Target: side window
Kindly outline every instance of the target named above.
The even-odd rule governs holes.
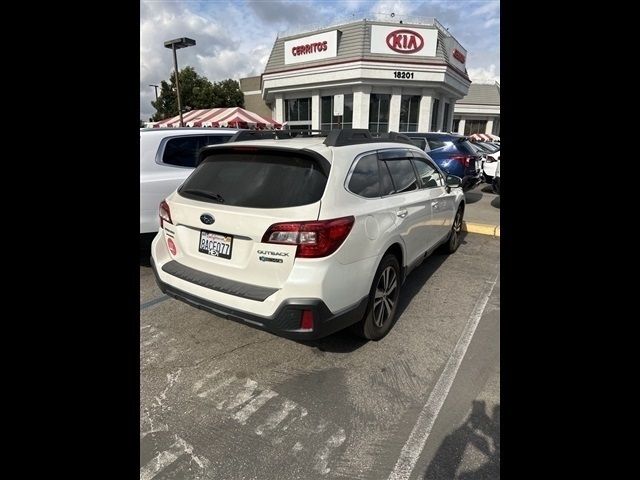
[[[446,146],[448,142],[443,140],[433,139],[428,139],[428,142],[431,150],[434,150]]]
[[[166,144],[163,155],[162,162],[167,164],[185,167],[195,167],[197,160],[199,149],[204,146],[207,139],[206,136],[191,136],[187,137],[178,137],[169,139]]]
[[[400,159],[398,160],[388,160],[384,162],[387,166],[392,177],[395,189],[395,193],[402,193],[418,189],[418,181],[410,159]]]
[[[426,150],[428,146],[427,142],[425,138],[415,137],[410,137],[410,139],[414,145],[418,146],[421,150]]]
[[[202,146],[209,145],[215,145],[225,143],[232,137],[229,135],[210,135],[206,137],[206,141],[204,145]]]
[[[379,163],[380,173],[380,196],[392,195],[395,191],[392,179],[386,164],[386,162],[382,161]]]
[[[378,160],[376,154],[371,154],[360,158],[352,174],[348,185],[348,189],[355,194],[367,198],[380,197]]]
[[[422,188],[431,188],[445,185],[442,177],[435,167],[426,159],[414,157],[413,161],[422,183]]]

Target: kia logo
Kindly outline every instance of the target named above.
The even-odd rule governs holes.
[[[399,53],[408,54],[420,51],[424,45],[424,39],[419,33],[406,29],[402,29],[393,31],[386,36],[386,43],[389,48]]]
[[[208,214],[204,214],[200,216],[200,219],[204,224],[209,225],[213,224],[215,221],[214,217],[212,215]]]

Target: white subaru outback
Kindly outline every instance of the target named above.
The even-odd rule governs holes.
[[[443,174],[436,164],[404,135],[391,133],[385,138],[372,138],[367,130],[335,130],[324,136],[301,136],[285,139],[251,140],[207,147],[201,151],[199,164],[179,189],[160,204],[160,229],[152,244],[152,264],[160,290],[168,295],[215,314],[294,339],[317,339],[349,326],[360,336],[377,341],[386,335],[394,324],[401,286],[407,274],[440,245],[449,253],[458,249],[465,203],[459,177]],[[236,141],[261,134],[240,132]]]

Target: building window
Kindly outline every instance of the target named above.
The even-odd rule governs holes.
[[[432,103],[431,118],[431,122],[430,131],[433,131],[432,132],[437,130],[438,121],[439,103],[439,99],[433,99]]]
[[[460,119],[454,119],[453,122],[452,132],[457,132],[459,131],[459,127]]]
[[[471,135],[475,133],[485,133],[487,121],[485,120],[472,120],[466,119],[465,126],[464,135]]]
[[[418,132],[418,118],[421,96],[410,96],[404,95],[401,97],[400,118],[399,132]]]
[[[389,119],[390,95],[386,94],[371,94],[370,97],[369,124],[369,131],[373,133],[387,133],[389,128]]]
[[[296,126],[299,128],[311,128],[311,98],[299,98],[297,99],[293,99],[285,100],[285,121],[288,122],[290,128]]]
[[[450,106],[449,102],[444,104],[443,121],[443,125],[442,130],[444,131],[448,131],[449,111]]]
[[[339,125],[339,117],[333,115],[334,100],[334,96],[325,96],[321,97],[321,130],[330,130],[336,128],[352,128],[353,106],[353,94],[348,95],[344,95],[344,110],[341,125]]]

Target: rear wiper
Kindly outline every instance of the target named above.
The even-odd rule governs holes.
[[[185,193],[190,194],[201,196],[214,200],[219,203],[224,203],[225,201],[223,197],[219,194],[216,194],[201,190],[191,189],[186,189],[181,191],[181,193]]]

